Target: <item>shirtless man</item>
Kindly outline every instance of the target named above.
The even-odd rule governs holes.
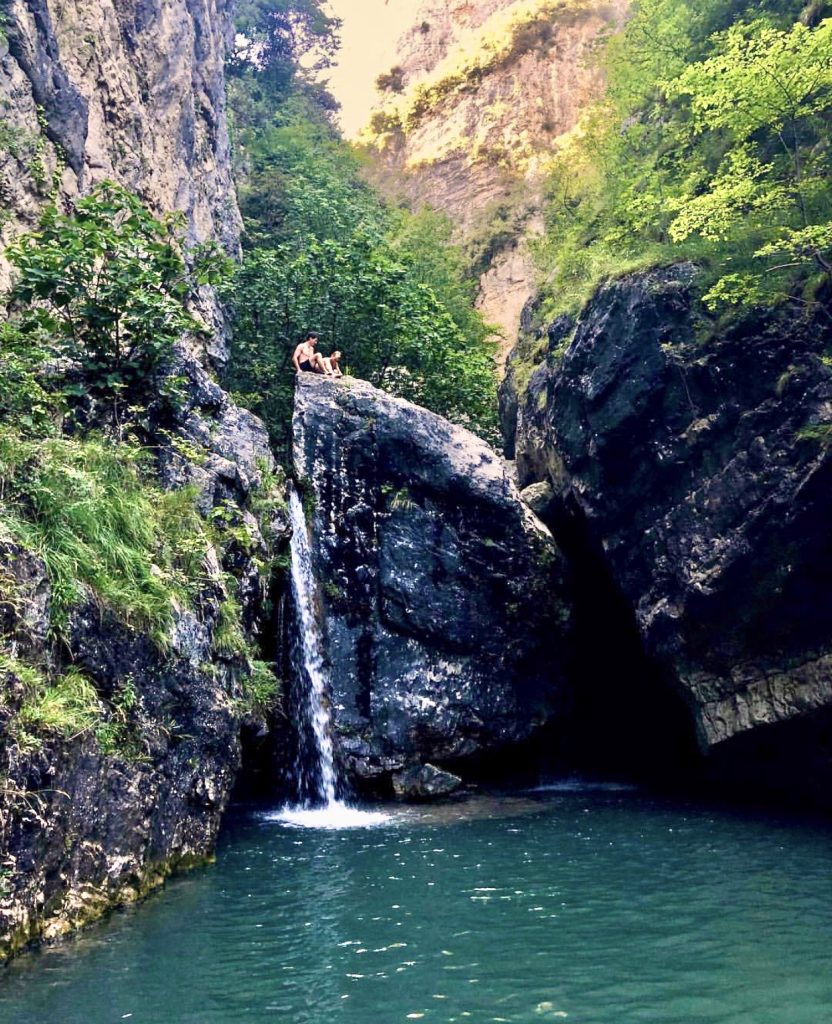
[[[316,332],[309,331],[303,341],[296,346],[292,361],[297,374],[302,371],[326,373],[323,357],[315,351],[315,346],[320,338]]]

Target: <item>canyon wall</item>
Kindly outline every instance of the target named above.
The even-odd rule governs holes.
[[[428,205],[447,214],[457,227],[459,240],[471,245],[480,275],[480,309],[503,332],[502,359],[515,342],[522,308],[535,291],[535,271],[527,242],[542,230],[540,215],[542,179],[548,157],[578,123],[582,112],[600,93],[604,77],[594,57],[602,40],[621,23],[628,6],[624,0],[596,4],[582,0],[455,0],[449,4],[428,0],[417,9],[413,26],[399,41],[395,65],[381,80],[381,99],[364,137],[379,159],[378,181],[394,194],[404,194],[414,206]]]
[[[685,264],[621,279],[601,288],[576,321],[561,317],[543,339],[529,338],[512,356],[503,390],[504,426],[515,455],[521,486],[544,482],[550,489],[550,510],[577,517],[632,614],[645,652],[660,669],[666,687],[682,695],[695,723],[706,762],[722,785],[739,778],[757,794],[773,789],[780,797],[828,806],[832,766],[832,645],[830,641],[832,545],[826,523],[826,496],[832,477],[832,372],[827,355],[832,336],[822,308],[812,317],[792,308],[757,309],[718,323],[697,302],[697,268]]]
[[[0,532],[0,958],[40,938],[57,938],[118,904],[139,899],[174,869],[208,859],[240,765],[242,734],[263,734],[268,726],[253,694],[258,646],[269,625],[268,589],[273,556],[287,533],[283,498],[263,425],[224,394],[191,341],[180,347],[135,427],[155,461],[154,486],[170,490],[191,489],[211,539],[198,572],[201,582],[190,608],[174,600],[172,624],[164,638],[115,614],[89,586],[83,588],[65,623],[56,622],[55,579],[40,552],[23,547]],[[216,241],[233,254],[239,247],[240,221],[232,179],[222,68],[233,6],[224,0],[10,0],[0,36],[0,244],[36,225],[40,211],[52,198],[65,205],[100,179],[114,179],[138,193],[155,212],[182,211],[189,243]],[[72,736],[22,725],[33,690],[67,678],[66,673],[82,673],[88,702],[100,710],[100,725]],[[225,360],[224,324],[212,291],[204,290],[196,303],[211,328],[207,354],[215,363]],[[0,265],[0,287],[8,282],[8,268]]]
[[[69,199],[103,178],[113,179],[136,191],[156,213],[178,210],[185,214],[189,242],[219,241],[230,253],[239,249],[240,218],[233,184],[225,106],[224,59],[232,28],[230,0],[70,0],[10,0],[0,50],[0,194],[5,212],[0,220],[0,245],[37,222],[38,213],[51,194]],[[212,356],[224,359],[222,323],[210,293],[202,296],[201,311],[215,327]],[[8,271],[0,260],[0,288],[8,281]]]

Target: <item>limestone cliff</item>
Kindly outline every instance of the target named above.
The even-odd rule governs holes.
[[[344,769],[356,787],[388,794],[404,773],[429,761],[445,765],[492,759],[523,742],[563,710],[570,615],[565,599],[564,560],[548,531],[523,504],[502,460],[474,435],[421,408],[348,378],[340,382],[304,374],[297,389],[294,424],[296,470],[307,489],[314,543],[313,564],[320,588],[321,610],[330,670],[334,727]]]
[[[548,337],[517,350],[502,395],[507,431],[515,436],[519,482],[547,481],[555,494],[553,505],[580,519],[634,616],[645,650],[662,671],[666,685],[684,694],[709,764],[722,782],[739,775],[757,791],[773,788],[781,795],[829,805],[832,668],[830,574],[832,551],[826,519],[826,500],[832,472],[829,442],[832,378],[827,353],[832,337],[823,309],[812,319],[784,310],[757,310],[726,324],[713,324],[696,300],[696,269],[684,265],[622,279],[602,288],[575,323],[565,318],[553,324]]]
[[[68,199],[103,178],[112,178],[136,191],[156,211],[182,210],[186,215],[190,241],[218,240],[230,251],[237,250],[240,222],[233,185],[225,107],[223,63],[231,26],[230,0],[73,0],[9,0],[0,48],[0,195],[5,214],[0,220],[0,243],[6,243],[19,229],[33,226],[42,205],[55,188]],[[207,296],[203,311],[212,316],[215,309]],[[0,288],[8,279],[0,260]],[[221,356],[220,331],[215,342],[215,354]]]
[[[522,308],[535,291],[535,276],[526,240],[541,230],[539,215],[541,179],[546,160],[561,139],[574,129],[584,108],[599,94],[603,76],[592,58],[600,41],[625,17],[627,0],[599,3],[586,0],[426,0],[415,13],[413,26],[399,41],[395,66],[380,81],[382,100],[364,136],[379,155],[388,187],[402,190],[415,205],[427,204],[448,214],[458,226],[461,240],[469,239],[483,252],[480,305],[489,320],[499,324],[505,335],[504,356],[515,341]]]

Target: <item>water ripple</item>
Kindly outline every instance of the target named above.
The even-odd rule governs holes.
[[[397,1024],[412,1020],[435,1024],[532,1024],[565,1020],[591,1024],[821,1024],[832,1005],[832,859],[828,829],[651,802],[635,793],[580,791],[414,810],[384,809],[350,826],[288,821],[277,811],[241,820],[223,839],[216,865],[175,882],[142,908],[117,915],[74,942],[18,961],[0,976],[0,1019],[5,1024],[103,1024],[124,1019],[134,1024]]]

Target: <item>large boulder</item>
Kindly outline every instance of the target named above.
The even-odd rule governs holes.
[[[351,378],[336,381],[304,373],[297,384],[294,421],[295,468],[309,500],[315,566],[331,681],[334,725],[341,760],[353,783],[389,791],[391,774],[428,762],[443,764],[490,755],[525,740],[554,715],[564,699],[560,684],[569,614],[563,600],[564,561],[549,532],[521,500],[505,464],[480,438],[432,413]]]
[[[832,339],[828,320],[769,310],[747,315],[726,326],[709,320],[695,299],[696,268],[681,265],[623,279],[602,288],[584,311],[565,356],[546,358],[532,373],[517,414],[516,459],[521,488],[544,479],[570,507],[578,509],[617,586],[632,608],[646,651],[661,664],[669,684],[684,694],[695,720],[702,750],[715,751],[748,734],[764,735],[771,756],[782,738],[793,755],[810,723],[829,716],[832,701],[832,540],[827,521],[827,499],[832,481],[832,373],[825,353]],[[830,768],[829,746],[811,762]]]

